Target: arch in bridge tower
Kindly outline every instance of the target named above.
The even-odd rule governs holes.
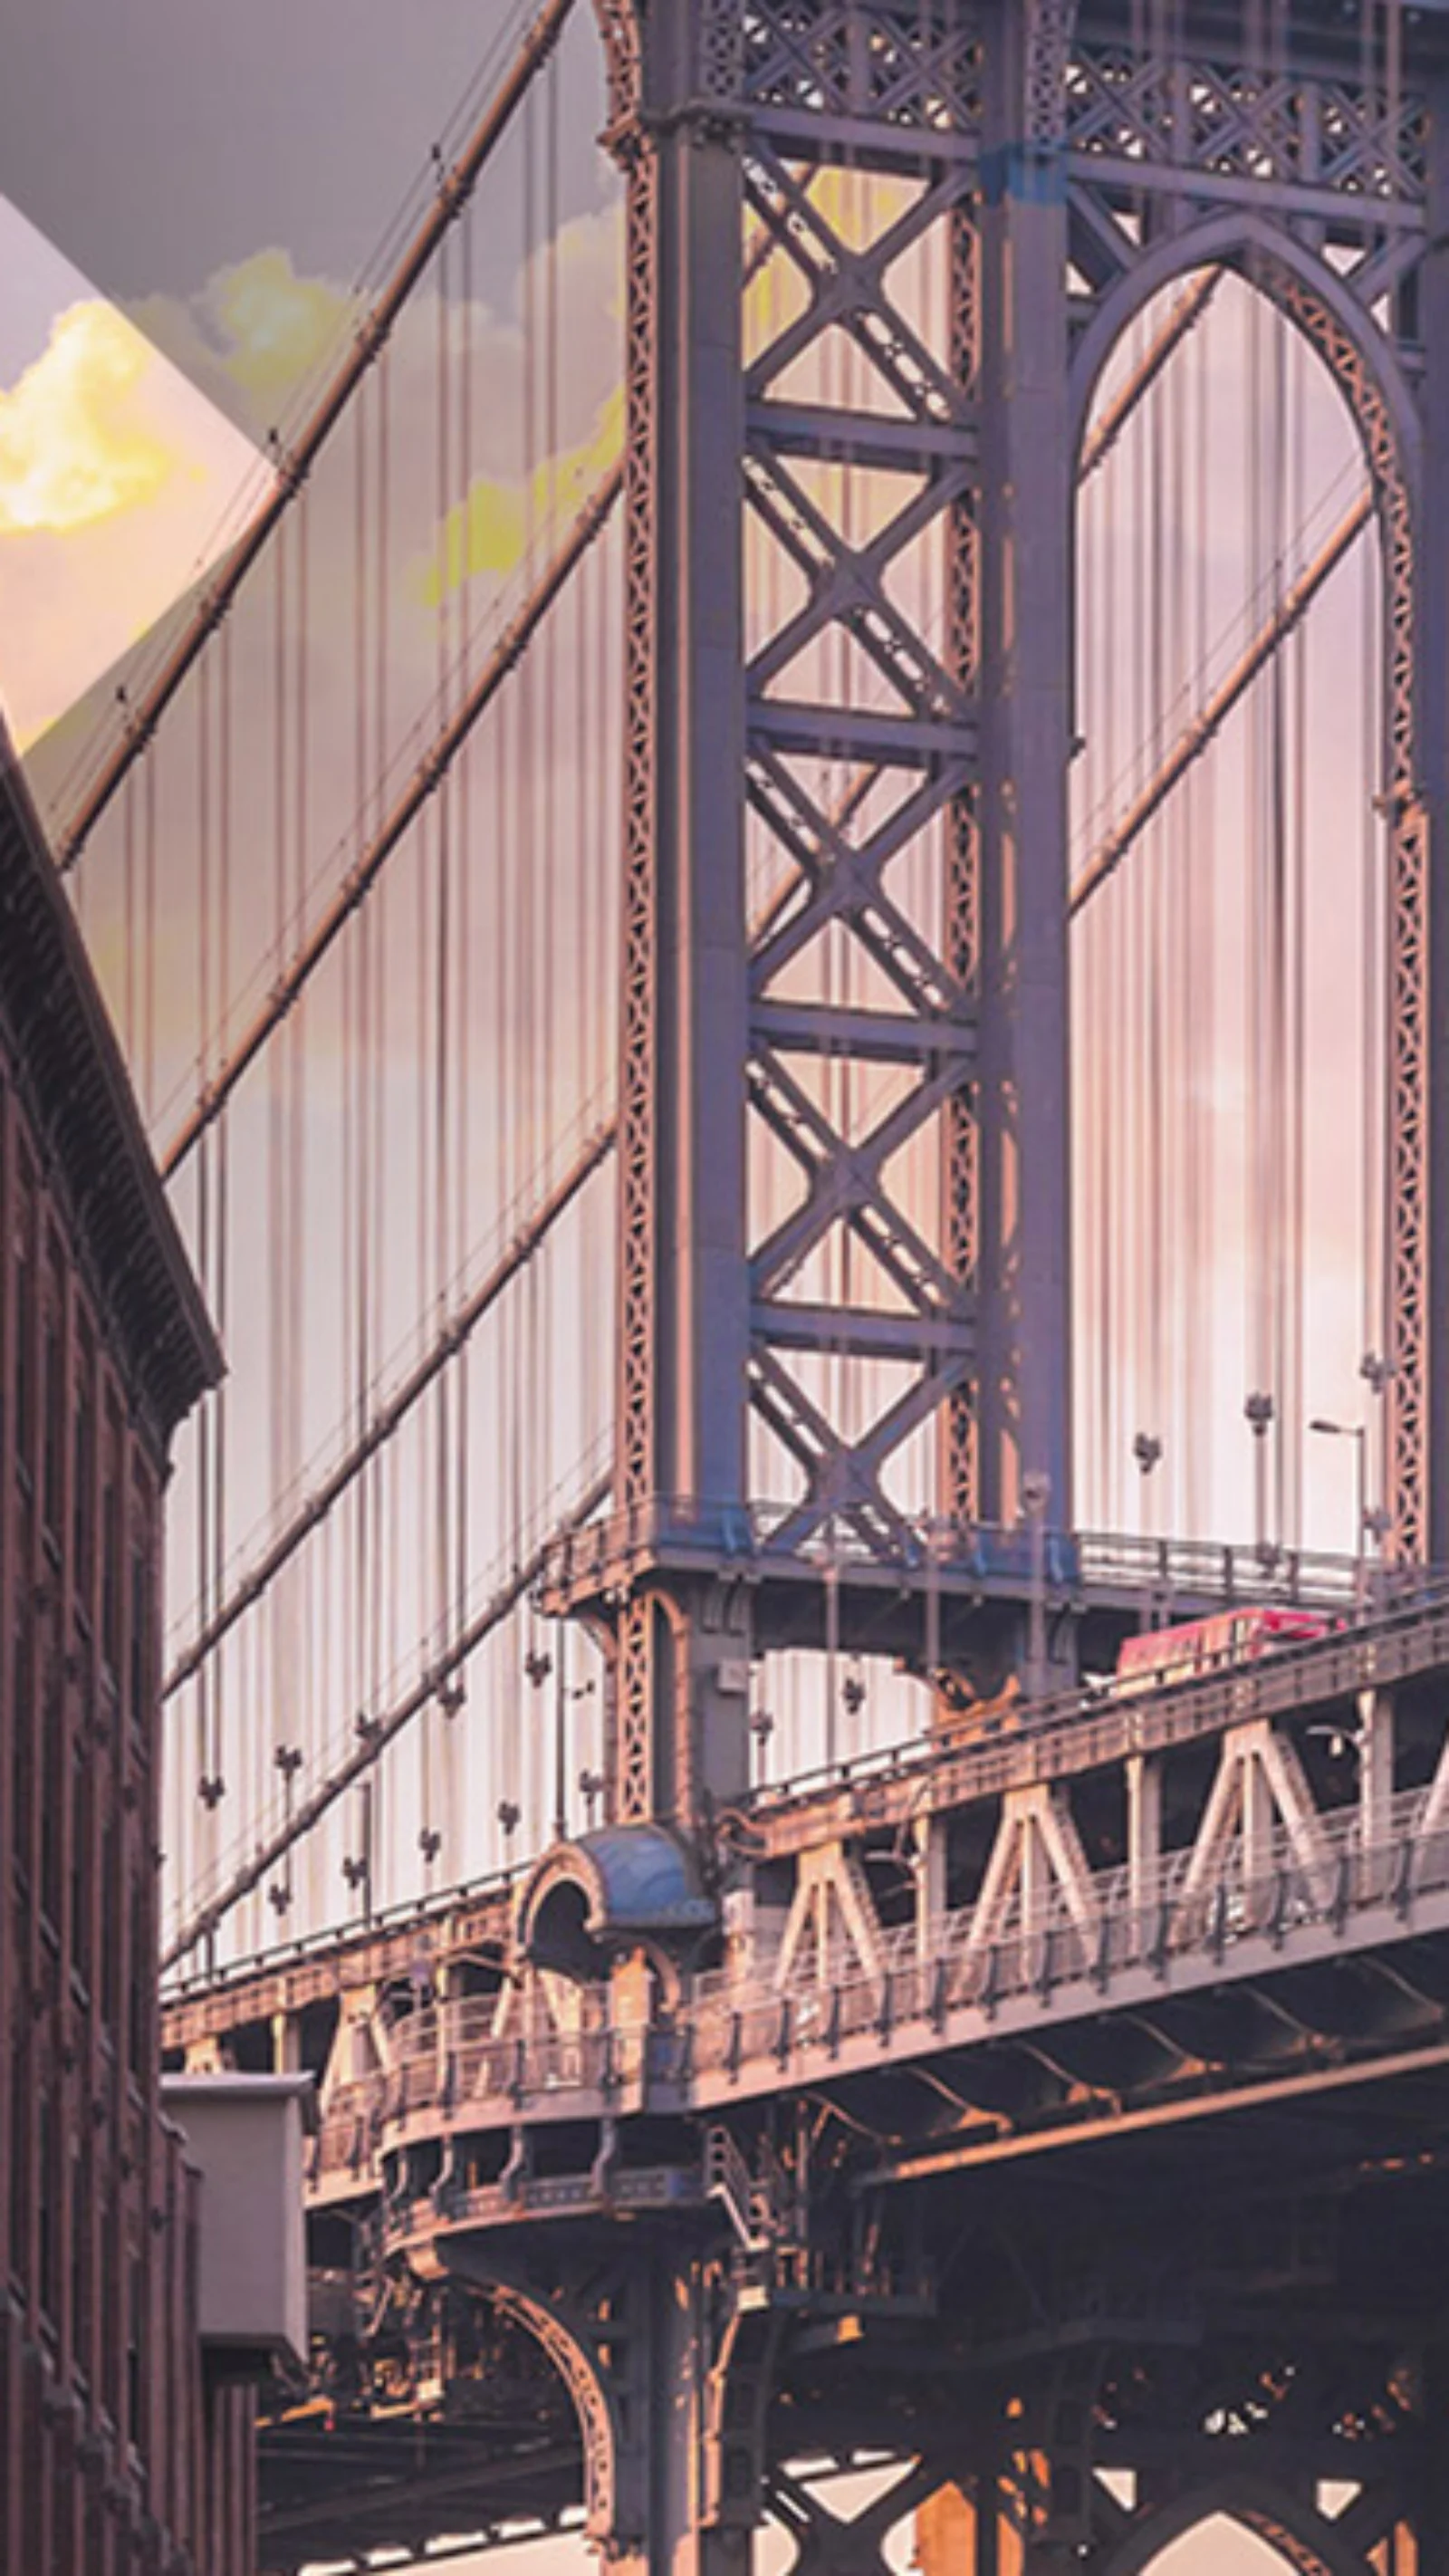
[[[1369,2562],[1312,2505],[1279,2490],[1269,2483],[1240,2474],[1226,2474],[1206,2487],[1197,2487],[1167,2503],[1136,2526],[1105,2560],[1101,2576],[1149,2576],[1162,2552],[1221,2516],[1265,2543],[1296,2576],[1371,2576]]]
[[[1280,225],[1250,210],[1236,209],[1201,220],[1146,250],[1118,282],[1103,292],[1073,354],[1071,411],[1075,452],[1080,455],[1098,382],[1114,350],[1134,319],[1166,289],[1203,268],[1231,270],[1268,297],[1314,346],[1341,387],[1363,439],[1366,462],[1378,488],[1395,479],[1403,484],[1411,507],[1417,510],[1422,431],[1406,375],[1392,341],[1339,274]]]
[[[1431,1105],[1429,820],[1424,790],[1424,715],[1432,729],[1434,681],[1416,653],[1429,595],[1417,567],[1428,559],[1424,423],[1394,340],[1352,282],[1282,224],[1249,208],[1234,208],[1197,220],[1145,250],[1100,295],[1073,353],[1070,409],[1074,457],[1083,454],[1096,390],[1111,356],[1133,321],[1177,281],[1207,271],[1229,272],[1262,295],[1313,349],[1342,395],[1363,450],[1381,542],[1384,619],[1384,807],[1391,819],[1388,944],[1391,997],[1385,1167],[1389,1178],[1387,1310],[1394,1374],[1389,1382],[1385,1482],[1395,1552],[1413,1562],[1431,1558],[1445,1505],[1436,1499],[1430,1462],[1431,1336],[1429,1130]]]

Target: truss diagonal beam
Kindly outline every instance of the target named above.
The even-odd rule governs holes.
[[[162,1175],[170,1180],[224,1108],[243,1077],[292,1008],[350,918],[356,912],[473,729],[516,666],[577,565],[606,524],[623,488],[622,462],[601,479],[536,584],[489,654],[457,711],[439,731],[382,826],[347,873],[332,900],[274,984],[264,1004],[197,1101],[161,1158]]]
[[[1227,720],[1267,664],[1298,627],[1330,577],[1373,517],[1373,495],[1365,491],[1295,582],[1196,718],[1186,727],[1166,759],[1123,816],[1099,844],[1072,884],[1068,910],[1074,918],[1110,877]]]
[[[547,0],[519,46],[504,80],[493,95],[454,165],[440,173],[435,197],[368,314],[359,325],[349,351],[288,450],[275,485],[221,568],[204,587],[184,630],[130,714],[125,736],[90,785],[57,848],[57,865],[62,876],[74,869],[89,837],[141,753],[331,437],[448,230],[468,202],[481,175],[538,73],[560,38],[575,0]]]
[[[797,1272],[836,1221],[849,1224],[907,1299],[922,1313],[949,1311],[956,1285],[934,1252],[894,1204],[880,1180],[885,1164],[939,1108],[961,1080],[961,1063],[953,1055],[927,1073],[868,1135],[853,1145],[843,1140],[778,1058],[762,1046],[750,1070],[750,1102],[806,1174],[810,1188],[804,1205],[784,1220],[750,1257],[753,1294],[769,1297]]]
[[[1105,462],[1140,403],[1156,383],[1176,351],[1208,307],[1224,273],[1219,267],[1202,271],[1174,303],[1163,324],[1092,429],[1083,447],[1077,479],[1080,486]]]
[[[972,425],[959,390],[887,296],[883,282],[890,267],[970,190],[970,173],[957,169],[931,187],[862,253],[848,250],[828,224],[803,183],[776,157],[757,146],[752,150],[747,177],[749,199],[762,224],[767,225],[810,289],[810,304],[752,363],[747,374],[747,396],[754,402],[823,330],[836,323],[849,334],[912,418],[965,429]]]
[[[963,497],[972,480],[964,467],[947,468],[932,478],[865,547],[852,547],[763,441],[747,458],[747,489],[759,517],[806,578],[810,594],[799,612],[780,626],[749,667],[749,686],[761,695],[835,621],[846,626],[886,680],[917,715],[945,715],[960,723],[972,720],[966,698],[891,599],[884,584],[887,567],[941,512]]]
[[[366,1465],[388,1441],[510,1285],[528,1265],[552,1229],[612,1151],[617,1132],[612,1121],[594,1131],[574,1161],[515,1234],[487,1275],[448,1319],[431,1347],[371,1419],[331,1472],[311,1490],[255,1566],[240,1581],[171,1668],[162,1687],[167,1699],[188,1681],[241,1618],[256,1603]]]
[[[916,1012],[949,1013],[963,998],[939,959],[882,888],[884,867],[970,782],[970,765],[962,760],[944,763],[859,847],[843,837],[849,813],[844,806],[828,816],[814,803],[780,757],[758,742],[751,749],[748,780],[749,799],[798,869],[807,887],[806,903],[784,920],[785,902],[752,955],[752,991],[760,997],[783,969],[832,919],[842,919]],[[866,771],[851,804],[857,809],[880,773]]]
[[[210,1935],[224,1918],[320,1821],[354,1783],[365,1775],[395,1740],[529,1592],[542,1575],[550,1550],[588,1520],[608,1496],[609,1478],[597,1478],[578,1503],[490,1597],[454,1641],[435,1658],[400,1701],[366,1727],[354,1749],[297,1806],[293,1815],[242,1863],[212,1899],[196,1909],[163,1954],[159,1966],[164,1974]]]

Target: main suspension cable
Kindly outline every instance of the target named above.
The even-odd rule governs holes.
[[[273,487],[219,571],[206,584],[182,632],[143,695],[127,707],[124,737],[103,765],[56,845],[56,864],[62,877],[74,870],[95,827],[156,730],[158,724],[322,453],[453,222],[463,209],[534,80],[559,41],[575,0],[548,0],[523,39],[513,63],[453,165],[439,172],[434,199],[374,304],[359,324],[350,350],[281,460]]]

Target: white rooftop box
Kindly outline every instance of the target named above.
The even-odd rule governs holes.
[[[254,2355],[258,2367],[272,2356],[306,2359],[307,2331],[303,2134],[316,2118],[311,2076],[226,2073],[198,2076],[168,2075],[162,2079],[162,2108],[185,2132],[188,2158],[202,2174],[199,2228],[199,2322],[203,2345],[237,2362]]]

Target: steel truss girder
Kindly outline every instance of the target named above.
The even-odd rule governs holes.
[[[929,534],[964,569],[980,479],[975,389],[959,370],[960,333],[932,348],[890,293],[891,272],[946,227],[967,224],[972,169],[961,160],[928,167],[910,201],[876,222],[868,242],[847,241],[814,189],[815,167],[838,159],[837,140],[823,127],[803,171],[752,131],[745,153],[746,196],[758,224],[807,289],[805,305],[751,360],[748,377],[747,518],[805,581],[805,599],[756,648],[747,671],[747,795],[791,890],[751,964],[750,1099],[760,1127],[806,1177],[806,1202],[753,1244],[753,1410],[805,1478],[805,1496],[784,1527],[799,1545],[842,1505],[876,1550],[899,1544],[904,1524],[879,1483],[888,1456],[966,1380],[973,1360],[969,1285],[947,1236],[931,1243],[882,1190],[882,1164],[969,1096],[975,1010],[940,932],[929,937],[882,881],[971,791],[979,752],[974,669],[959,650],[960,619],[948,618],[949,660],[885,586],[892,566]],[[864,1142],[852,1146],[788,1071],[776,983],[832,930],[846,933],[908,1006],[888,1041],[921,1078]],[[799,1383],[785,1355],[809,1351],[890,1358],[915,1370],[915,1384],[857,1438],[843,1436]],[[861,1312],[841,1300],[782,1303],[780,1290],[840,1222],[867,1248],[901,1312]],[[787,698],[790,668],[837,631],[850,635],[881,678],[891,711]],[[771,389],[818,359],[827,334],[844,332],[878,407],[849,386],[839,407],[809,401],[809,442],[802,441],[798,404]],[[831,1056],[863,1068],[883,1059],[892,1015],[821,1001],[815,1023]],[[808,785],[791,761],[850,764],[856,816],[882,787],[892,802],[857,834]],[[868,542],[852,542],[845,517],[850,471],[908,478]],[[835,509],[802,484],[792,461],[802,453],[843,467]]]

